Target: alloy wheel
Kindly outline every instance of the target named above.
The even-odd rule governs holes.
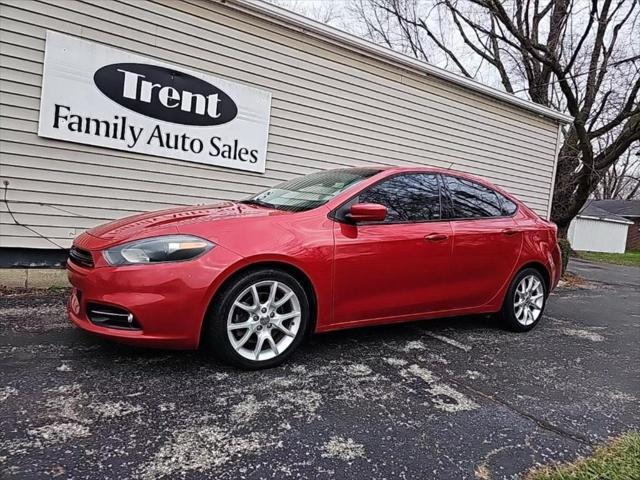
[[[234,350],[244,358],[255,361],[264,361],[269,360],[283,353],[292,344],[300,329],[301,323],[301,308],[299,298],[290,287],[281,282],[268,280],[255,283],[244,290],[236,297],[229,312],[227,320],[227,332],[229,340]]]
[[[519,283],[515,291],[514,300],[514,310],[515,316],[519,323],[525,326],[533,324],[541,315],[544,304],[544,288],[542,282],[534,275],[526,275]]]

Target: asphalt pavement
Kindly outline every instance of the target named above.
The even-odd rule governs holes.
[[[533,332],[517,334],[502,330],[494,320],[484,317],[437,320],[320,335],[305,343],[286,365],[266,371],[242,372],[220,365],[205,353],[143,350],[119,346],[81,332],[66,321],[64,292],[7,293],[0,295],[0,479],[64,478],[83,479],[271,479],[418,479],[517,478],[536,463],[572,460],[611,436],[640,427],[639,409],[640,387],[636,366],[640,363],[640,269],[572,262],[570,269],[588,280],[582,288],[561,287],[551,296],[545,318]]]

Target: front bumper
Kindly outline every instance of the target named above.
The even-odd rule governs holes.
[[[91,333],[124,343],[142,346],[178,349],[193,349],[198,348],[202,323],[214,291],[217,287],[226,268],[240,259],[237,255],[217,245],[204,255],[191,261],[150,265],[106,266],[87,268],[70,261],[67,267],[69,280],[74,288],[67,307],[69,318],[77,326]],[[87,315],[87,308],[89,304],[120,308],[132,313],[139,330],[126,330],[103,326],[92,322]],[[101,253],[91,252],[95,257]]]

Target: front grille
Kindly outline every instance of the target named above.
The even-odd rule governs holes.
[[[90,252],[76,247],[72,246],[69,253],[69,258],[72,262],[84,267],[89,268],[93,268],[94,264],[92,256]]]
[[[140,330],[140,326],[132,314],[126,310],[121,308],[107,305],[91,303],[87,305],[87,315],[90,321],[97,325],[110,328],[132,330]]]

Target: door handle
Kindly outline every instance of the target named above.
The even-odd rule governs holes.
[[[433,241],[431,242],[442,241],[448,239],[448,235],[444,234],[440,234],[432,233],[434,234],[429,234],[424,237],[425,241]]]
[[[502,232],[504,235],[511,236],[520,233],[520,231],[516,229],[510,228],[505,228],[507,229],[503,229]]]

